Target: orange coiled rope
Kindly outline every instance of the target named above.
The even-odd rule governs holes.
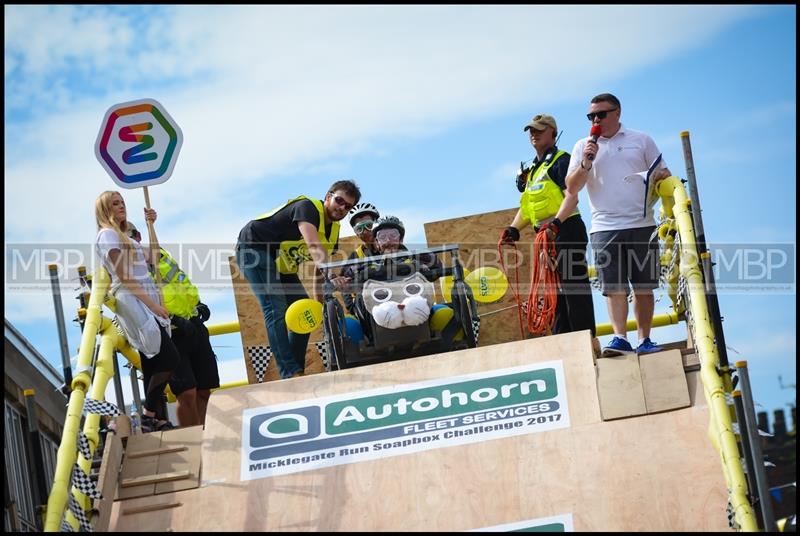
[[[528,330],[535,335],[551,335],[554,326],[557,301],[557,293],[560,286],[560,279],[558,271],[555,242],[549,238],[546,231],[542,230],[535,236],[532,264],[531,288],[528,298]]]
[[[514,265],[516,285],[509,284],[517,303],[520,331],[522,339],[526,338],[522,316],[527,314],[527,326],[530,333],[536,335],[551,335],[554,326],[557,301],[557,293],[560,286],[560,278],[557,269],[555,241],[549,239],[545,231],[541,231],[536,236],[534,243],[530,290],[527,301],[523,302],[519,293],[515,287],[519,287],[519,259],[521,255],[514,242],[506,243],[513,248],[516,257]],[[502,248],[505,243],[501,239],[498,243],[498,254],[503,271],[508,278],[508,271],[505,265]]]

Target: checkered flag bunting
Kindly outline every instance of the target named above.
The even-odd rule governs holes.
[[[115,327],[118,334],[127,339],[127,336],[119,323],[117,316],[115,315],[112,319],[112,323]]]
[[[247,348],[249,357],[258,381],[260,383],[262,382],[265,373],[267,369],[272,356],[272,352],[269,346],[260,345],[258,346],[252,346]]]
[[[66,519],[62,519],[62,520],[60,528],[60,532],[73,532],[73,528],[72,527]]]
[[[329,358],[327,350],[327,344],[323,341],[314,343],[323,363],[326,370],[330,370],[328,367],[328,360]]]
[[[479,334],[480,324],[481,323],[480,318],[476,318],[472,320],[472,324],[475,341],[475,342],[477,346]]]
[[[81,508],[79,504],[71,492],[68,494],[69,502],[69,509],[70,511],[79,523],[81,530],[87,532],[92,532],[92,527],[90,522],[87,516],[85,511]]]
[[[84,402],[83,412],[84,414],[91,413],[100,415],[115,416],[120,415],[121,413],[118,407],[114,404],[107,401],[97,400],[90,398],[86,398]]]
[[[87,475],[76,463],[73,467],[72,480],[72,485],[76,487],[83,494],[96,499],[102,499],[102,495],[89,475]]]
[[[78,436],[78,449],[81,455],[87,460],[91,460],[92,456],[89,441],[85,434],[81,431],[79,431]]]

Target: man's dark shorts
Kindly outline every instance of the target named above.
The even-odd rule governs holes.
[[[628,293],[630,286],[637,290],[654,289],[659,286],[660,267],[658,237],[653,235],[656,226],[610,231],[600,231],[591,233],[591,241],[598,278],[602,287],[602,292],[605,297],[610,293]]]
[[[181,356],[181,363],[174,373],[170,385],[173,393],[177,395],[188,389],[195,388],[205,390],[219,387],[219,375],[216,357],[211,346],[207,329],[198,315],[189,320],[174,316],[171,323],[176,327],[172,331],[172,339]]]

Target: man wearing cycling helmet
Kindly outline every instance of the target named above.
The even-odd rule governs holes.
[[[372,203],[360,203],[351,208],[349,222],[355,233],[362,242],[349,256],[347,260],[369,257],[381,254],[374,237],[372,230],[375,223],[380,217],[379,211]],[[355,314],[355,295],[348,293],[343,293],[343,299],[348,313]],[[341,276],[352,279],[354,267],[350,266],[346,266],[341,272]]]
[[[350,217],[349,222],[355,233],[363,243],[350,255],[350,258],[362,258],[376,255],[380,253],[372,232],[373,226],[380,217],[380,215],[376,207],[370,203],[358,203],[350,212]]]
[[[391,277],[404,277],[412,275],[415,261],[423,276],[432,281],[438,278],[435,271],[441,268],[441,262],[436,255],[429,253],[423,253],[397,261],[390,259],[361,267],[360,279],[386,280]],[[379,219],[371,231],[381,254],[386,254],[409,250],[403,243],[405,229],[401,220],[395,216],[388,215]]]

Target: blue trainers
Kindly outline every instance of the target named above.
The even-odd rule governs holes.
[[[619,337],[614,337],[608,345],[603,348],[602,355],[604,357],[619,356],[635,352],[628,341]]]
[[[658,352],[662,351],[662,348],[657,345],[658,344],[653,343],[649,337],[647,337],[641,342],[637,348],[637,354],[642,354]]]

